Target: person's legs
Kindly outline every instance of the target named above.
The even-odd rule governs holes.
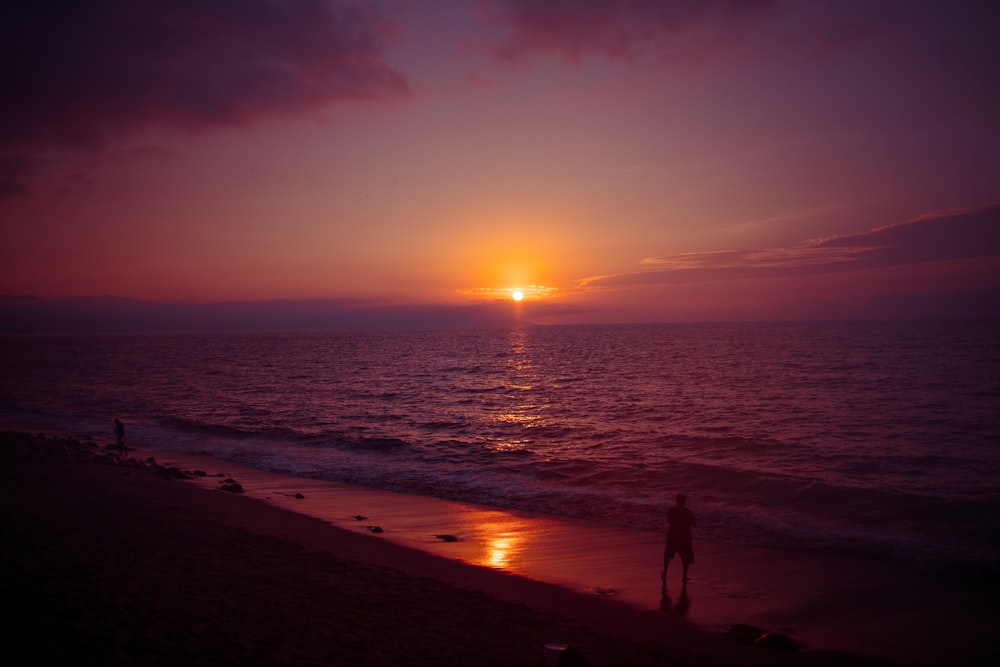
[[[669,563],[678,551],[675,541],[668,537],[665,547],[663,562],[663,569],[661,575],[662,584],[661,587],[661,595],[666,596],[666,583]]]
[[[683,566],[683,581],[688,581],[688,571],[689,567],[694,561],[693,547],[689,542],[680,546],[678,550]]]

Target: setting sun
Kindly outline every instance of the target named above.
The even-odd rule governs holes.
[[[520,302],[526,299],[531,300],[542,300],[556,297],[559,292],[558,288],[535,285],[528,285],[520,288],[504,287],[478,287],[459,289],[458,293],[478,299],[499,300],[511,299],[516,302]]]

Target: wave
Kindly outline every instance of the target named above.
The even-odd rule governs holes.
[[[207,422],[191,418],[168,416],[157,420],[158,424],[168,429],[208,436],[214,438],[222,438],[238,440],[253,438],[262,438],[270,440],[292,442],[307,439],[306,435],[292,428],[276,426],[254,427],[241,427],[211,422]]]
[[[688,492],[699,514],[703,536],[725,542],[789,549],[836,552],[921,563],[940,562],[984,564],[1000,568],[1000,544],[980,544],[979,535],[1000,535],[1000,523],[997,503],[985,499],[967,501],[908,492],[880,486],[851,485],[736,467],[731,463],[710,463],[670,459],[639,465],[614,451],[604,451],[604,461],[587,456],[555,455],[527,444],[454,439],[421,442],[399,437],[324,433],[305,434],[290,428],[248,429],[169,417],[160,424],[175,431],[195,433],[201,449],[209,437],[214,455],[230,456],[244,463],[276,471],[417,494],[606,522],[643,530],[662,530],[663,512],[674,492]],[[726,435],[701,439],[698,449],[733,452],[756,445],[743,438]],[[917,457],[918,462],[940,464],[940,458]],[[439,423],[440,430],[449,431],[453,425]],[[302,448],[315,452],[303,460]],[[600,454],[604,444],[590,443]],[[782,443],[764,444],[779,449]],[[575,450],[587,454],[586,446]]]
[[[686,491],[698,516],[700,537],[722,542],[793,550],[818,551],[893,560],[924,566],[977,566],[1000,572],[1000,512],[996,501],[966,501],[908,493],[884,488],[861,488],[697,462],[665,460],[656,465],[639,465],[569,456],[556,457],[527,447],[493,447],[487,441],[437,440],[422,444],[406,438],[306,432],[288,427],[255,428],[211,423],[189,418],[165,417],[150,423],[129,423],[130,434],[151,447],[213,456],[272,471],[447,499],[598,521],[640,530],[662,531],[665,512],[674,492]],[[72,429],[73,415],[35,411],[32,416]],[[76,417],[76,426],[92,429],[108,426],[103,420]],[[739,438],[726,438],[725,447],[743,447]],[[26,415],[26,411],[8,407],[8,412]]]
[[[659,531],[668,500],[678,491],[688,492],[702,522],[703,535],[725,541],[793,548],[852,549],[877,557],[946,562],[1000,562],[999,424],[994,403],[1000,392],[996,326],[952,329],[803,324],[791,326],[531,328],[512,341],[507,332],[411,332],[238,337],[204,335],[194,349],[185,338],[26,339],[0,351],[0,405],[63,429],[111,439],[111,418],[125,418],[129,438],[154,448],[205,454],[271,470],[471,502],[579,517]],[[281,349],[281,364],[259,363]]]

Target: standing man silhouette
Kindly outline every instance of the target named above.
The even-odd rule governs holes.
[[[123,422],[117,417],[114,420],[114,432],[116,440],[116,446],[118,450],[124,454],[127,450],[125,443],[125,430]]]
[[[687,496],[680,492],[676,497],[676,505],[668,509],[667,514],[668,525],[663,565],[661,595],[666,595],[666,579],[669,562],[675,554],[679,554],[683,565],[683,582],[688,581],[688,568],[694,561],[694,557],[692,541],[692,532],[696,525],[695,514],[686,506]]]

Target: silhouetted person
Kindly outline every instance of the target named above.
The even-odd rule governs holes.
[[[696,520],[692,511],[686,507],[687,496],[681,493],[676,496],[676,505],[668,509],[667,514],[668,525],[663,565],[661,595],[666,595],[666,579],[669,562],[676,553],[680,556],[683,566],[683,582],[688,581],[688,568],[694,561],[694,557],[692,541],[692,532],[696,525]]]
[[[127,448],[125,444],[125,430],[123,422],[117,417],[114,420],[114,432],[116,440],[116,446],[119,451],[123,453],[127,452]]]

